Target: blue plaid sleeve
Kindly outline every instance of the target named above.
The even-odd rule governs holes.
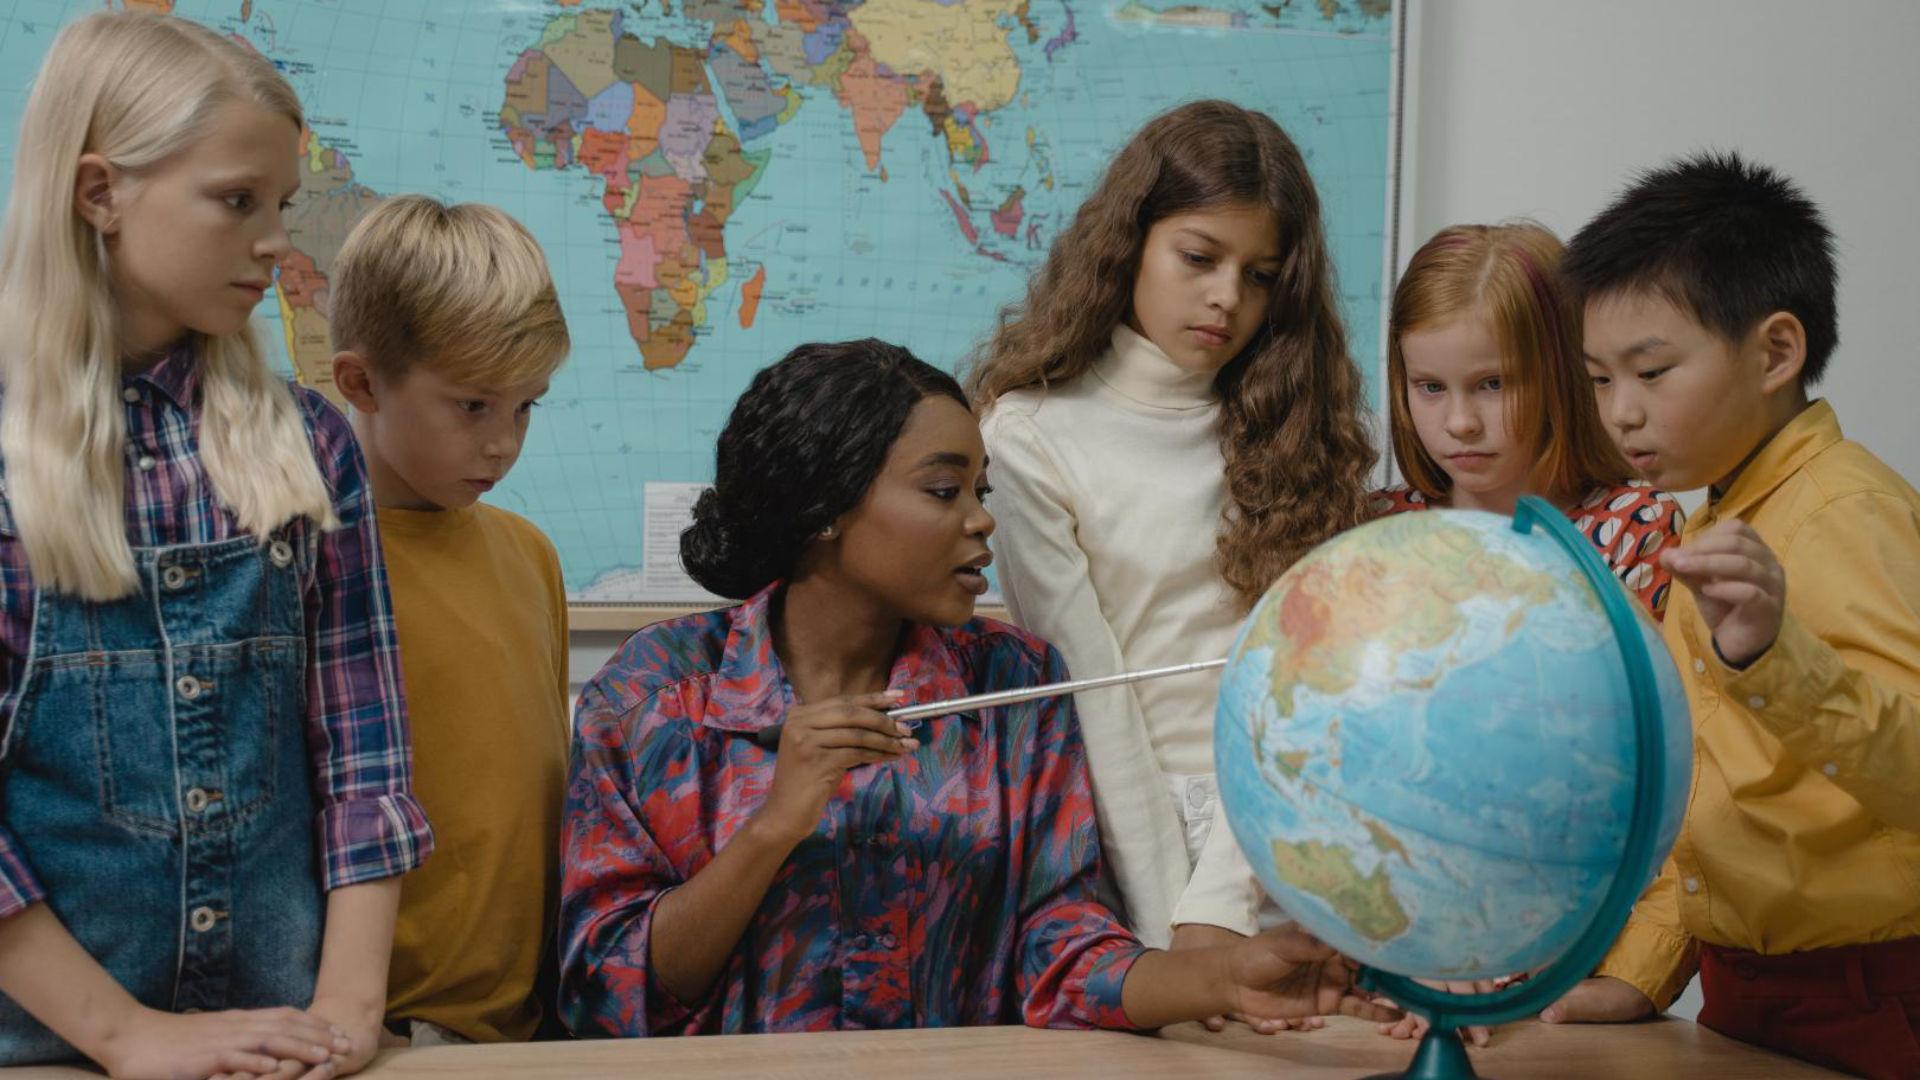
[[[380,549],[373,499],[364,459],[345,419],[318,394],[297,388],[312,434],[316,457],[333,497],[340,527],[320,535],[315,575],[305,609],[309,651],[307,735],[313,758],[326,889],[399,875],[419,865],[433,848],[433,836],[424,812],[411,793],[411,747],[389,591]]]

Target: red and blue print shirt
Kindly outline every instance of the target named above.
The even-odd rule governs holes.
[[[699,873],[765,802],[776,756],[756,746],[750,734],[783,719],[795,698],[770,641],[769,611],[776,585],[739,606],[658,624],[634,635],[585,690],[580,701],[563,833],[560,1013],[577,1034],[631,1036],[1025,1023],[1061,1027],[1128,1027],[1120,999],[1124,976],[1144,948],[1096,896],[1101,856],[1085,754],[1070,696],[925,721],[919,749],[899,760],[849,770],[814,832],[789,855],[714,985],[699,1001],[678,1001],[655,980],[649,963],[652,916],[660,896]],[[909,626],[888,682],[911,704],[1066,678],[1060,654],[1037,638],[992,620],[976,619],[956,629]]]
[[[1656,621],[1663,620],[1672,575],[1659,563],[1658,551],[1679,541],[1686,516],[1673,496],[1639,480],[1615,486],[1595,488],[1564,513],[1594,546],[1616,578],[1640,600]],[[1408,485],[1402,484],[1373,492],[1370,506],[1375,517],[1429,509],[1437,504]]]

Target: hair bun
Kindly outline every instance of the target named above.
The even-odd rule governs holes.
[[[716,489],[709,487],[700,494],[693,509],[693,522],[680,536],[680,553],[683,567],[696,583],[716,595],[732,599],[742,599],[752,596],[776,577],[764,552],[755,552],[744,538],[749,535],[740,522],[730,521]]]
[[[952,376],[919,360],[903,348],[870,338],[851,342],[803,344],[756,374],[736,403],[716,443],[714,484],[700,494],[680,544],[682,564],[695,581],[717,595],[744,600],[795,574],[820,531],[857,506],[873,484],[913,408],[925,396],[943,396],[966,408],[966,395]]]

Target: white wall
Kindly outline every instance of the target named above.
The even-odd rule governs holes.
[[[1734,149],[1785,171],[1824,209],[1839,246],[1841,345],[1816,393],[1835,402],[1844,430],[1911,480],[1920,483],[1920,297],[1920,4],[1909,0],[1416,0],[1413,105],[1403,258],[1443,225],[1529,216],[1568,236],[1617,192],[1634,171],[1702,147]]]
[[[1704,147],[1735,149],[1785,171],[1823,208],[1839,242],[1841,345],[1818,392],[1834,402],[1845,430],[1912,481],[1920,482],[1920,349],[1920,308],[1915,287],[1920,274],[1920,5],[1910,0],[1604,0],[1415,0],[1410,124],[1401,257],[1444,225],[1529,216],[1568,236],[1617,191],[1634,170]],[[1677,1003],[1675,1013],[1693,1017],[1699,1008],[1697,985]]]

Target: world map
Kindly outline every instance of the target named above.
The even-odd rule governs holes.
[[[119,0],[205,22],[268,57],[295,86],[308,113],[303,188],[288,216],[294,249],[258,314],[291,375],[330,394],[329,273],[351,225],[381,198],[406,191],[497,205],[526,223],[547,250],[575,346],[536,415],[519,465],[488,499],[531,518],[555,541],[574,602],[629,604],[703,599],[677,569],[677,534],[694,491],[712,476],[714,439],[751,374],[801,342],[879,336],[959,371],[1128,135],[1155,112],[1190,99],[1221,96],[1271,113],[1300,143],[1320,188],[1354,354],[1367,371],[1378,352],[1388,188],[1391,13],[1388,0],[1230,0],[1206,5],[1066,0],[447,0]],[[33,71],[59,27],[102,0],[0,0],[0,118],[14,132]],[[0,153],[9,186],[14,142]]]

